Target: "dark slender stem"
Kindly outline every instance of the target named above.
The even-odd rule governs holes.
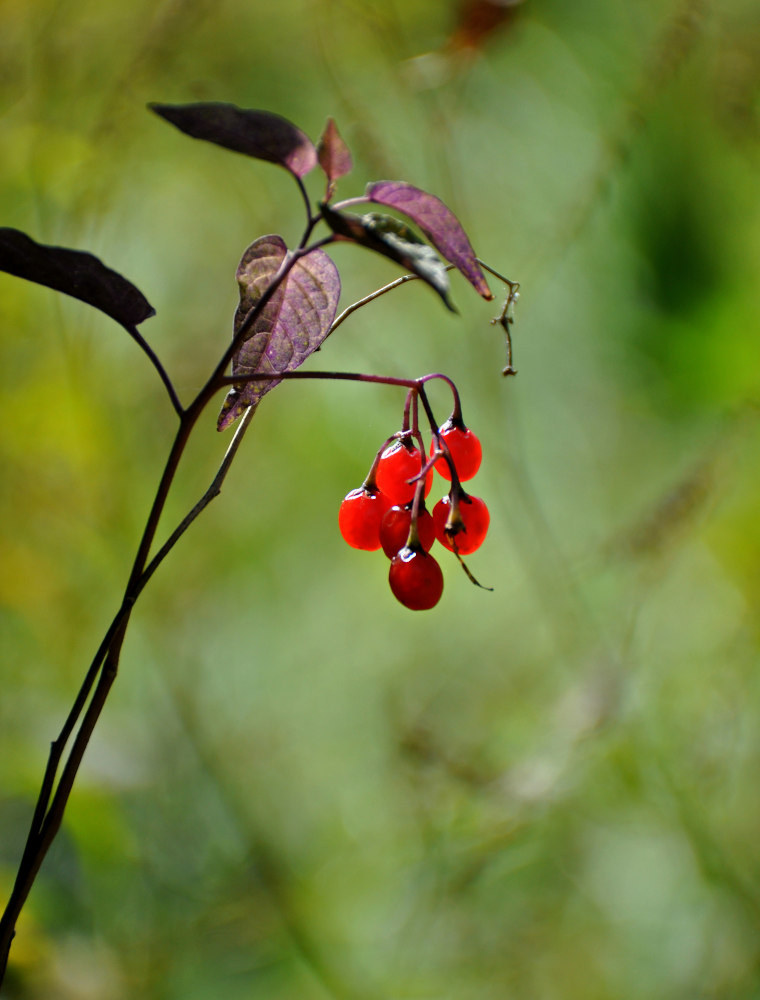
[[[417,441],[421,455],[425,454],[424,444],[419,427],[419,392],[417,388],[414,391],[409,393],[411,400],[411,422],[410,427],[412,435]]]
[[[152,363],[154,367],[165,386],[173,407],[178,416],[182,418],[184,410],[180,402],[173,384],[166,370],[156,354],[147,342],[142,336],[135,326],[124,325],[124,328],[140,347]]]
[[[128,605],[123,604],[112,621],[93,659],[86,675],[57,739],[51,745],[48,762],[37,804],[30,828],[30,836],[39,832],[49,802],[55,776],[65,746],[88,699],[110,644],[128,609]],[[22,868],[26,857],[26,851],[22,863]],[[28,842],[27,851],[30,846]]]
[[[306,228],[302,237],[299,247],[304,247],[314,227],[319,220],[319,215],[315,218],[312,214],[312,210],[311,201],[307,192],[302,178],[295,174],[294,176],[305,205],[307,223]]]
[[[402,419],[402,431],[409,431],[411,424],[411,419],[410,419],[412,404],[416,399],[416,387],[412,387],[408,392],[405,400]]]
[[[67,802],[85,750],[116,675],[121,647],[135,598],[134,589],[142,573],[172,481],[190,433],[203,407],[192,406],[183,415],[160,481],[132,568],[121,607],[96,654],[58,740],[53,744],[32,824],[10,899],[0,921],[0,985],[4,976],[16,922],[48,850],[60,827]],[[82,718],[71,749],[51,799],[55,776],[65,745],[86,703],[96,678],[99,682]],[[105,649],[104,658],[99,655]]]
[[[425,391],[424,386],[424,381],[428,381],[431,377],[430,376],[420,380],[421,383],[419,391],[419,397],[425,410],[433,434],[438,438],[438,425]],[[451,381],[444,376],[440,376],[449,382]],[[456,470],[453,469],[454,476],[456,476]]]
[[[220,379],[241,338],[253,324],[295,262],[316,247],[302,249],[288,257],[254,307],[250,310],[230,348],[225,352],[210,378],[187,409],[183,409],[172,392],[171,397],[181,420],[160,480],[133,563],[120,608],[101,642],[58,738],[53,744],[11,897],[0,920],[0,986],[3,980],[18,917],[49,848],[60,827],[68,800],[86,748],[116,676],[121,648],[135,600],[160,562],[186,527],[180,531],[170,545],[164,547],[146,575],[145,568],[162,513],[178,467],[191,433],[210,397],[221,385]],[[79,727],[54,791],[56,774],[66,745],[80,717]],[[88,699],[97,680],[97,684],[88,705]],[[137,334],[141,346],[146,342]],[[164,370],[157,359],[159,373]]]
[[[255,407],[251,407],[245,413],[238,427],[217,473],[206,491],[170,535],[146,567],[136,586],[136,597],[140,594],[159,566],[180,538],[209,503],[219,495],[224,481],[244,435],[255,413]]]
[[[94,694],[81,723],[45,818],[33,841],[34,847],[22,872],[21,867],[9,901],[0,923],[0,985],[5,972],[11,943],[15,933],[15,924],[46,854],[60,827],[67,802],[83,756],[96,723],[116,675],[118,654],[109,651]]]
[[[256,407],[251,407],[246,413],[209,488],[169,536],[149,563],[149,557],[169,493],[192,431],[210,399],[224,386],[265,380],[318,379],[357,381],[408,388],[415,401],[419,394],[435,434],[435,421],[424,391],[424,383],[438,377],[448,382],[458,401],[455,385],[445,375],[433,374],[416,379],[342,372],[290,372],[244,376],[226,376],[226,369],[269,302],[297,262],[312,251],[335,241],[333,234],[309,246],[305,245],[319,219],[312,216],[308,196],[302,181],[296,177],[307,207],[307,226],[299,248],[286,257],[255,305],[248,313],[208,379],[187,409],[181,404],[169,376],[156,355],[134,326],[126,329],[150,359],[165,386],[179,422],[132,565],[122,601],[97,650],[57,739],[53,742],[12,894],[0,921],[0,986],[3,980],[16,922],[49,848],[59,829],[82,759],[117,674],[121,650],[135,601],[164,559],[203,510],[218,495]],[[349,314],[388,291],[417,277],[408,274],[346,309],[331,326],[332,333]],[[64,751],[73,735],[73,743],[55,785]],[[516,291],[510,282],[511,299]]]
[[[57,832],[74,778],[91,733],[116,673],[118,654],[111,646],[117,633],[125,624],[125,620],[135,601],[162,561],[196,517],[221,490],[221,486],[245,432],[253,416],[253,410],[249,410],[243,419],[207,492],[175,530],[147,567],[133,587],[130,602],[125,601],[106,632],[58,738],[51,746],[51,750],[41,790],[30,829],[29,837],[19,870],[20,877],[9,907],[9,912],[23,904],[49,844]],[[65,746],[86,703],[106,655],[112,660],[110,682],[105,686],[102,673],[96,694],[84,719],[52,803],[50,799],[58,766]],[[0,964],[0,975],[4,968]]]
[[[318,215],[309,217],[306,227],[299,243],[299,249],[305,247],[315,227],[322,219],[321,215]]]
[[[248,375],[230,376],[224,376],[219,379],[219,386],[245,384],[258,381],[270,381],[308,379],[347,381],[355,381],[401,387],[414,388],[422,381],[418,379],[407,379],[388,376],[349,372],[325,371],[303,371],[299,370],[279,373],[261,373]],[[439,376],[434,375],[422,377],[426,379]]]
[[[369,471],[362,484],[362,488],[369,492],[375,493],[377,490],[376,475],[380,460],[385,450],[391,442],[397,439],[397,435],[395,434],[387,438],[378,450],[373,460]]]
[[[456,385],[450,377],[442,373],[432,373],[421,377],[418,381],[422,385],[424,385],[430,381],[434,380],[440,380],[446,383],[449,387],[454,398],[455,409],[461,410],[459,395]]]

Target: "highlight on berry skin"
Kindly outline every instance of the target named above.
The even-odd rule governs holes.
[[[438,437],[448,450],[451,459],[456,469],[457,475],[460,481],[466,481],[474,477],[480,467],[482,458],[482,448],[478,437],[460,421],[450,419],[438,429]],[[435,463],[435,469],[446,479],[451,481],[451,470],[445,457],[441,456]],[[434,455],[437,443],[435,438],[431,445],[430,456]]]
[[[338,517],[339,529],[344,539],[351,547],[362,550],[373,551],[380,548],[380,526],[384,515],[391,505],[389,500],[382,492],[362,486],[349,492],[340,505]]]
[[[390,561],[389,582],[392,593],[401,604],[412,610],[425,610],[435,606],[443,594],[443,573],[437,560],[430,552],[436,541],[455,555],[468,578],[474,585],[481,586],[462,559],[482,546],[488,530],[490,518],[487,506],[481,498],[466,493],[460,482],[475,476],[481,463],[482,449],[477,437],[463,422],[456,386],[445,376],[425,376],[412,382],[407,395],[401,429],[389,437],[376,453],[367,477],[360,487],[349,492],[341,503],[338,518],[342,538],[353,548],[374,551],[381,548]],[[455,396],[454,410],[446,422],[438,426],[425,393],[424,384],[432,378],[441,378],[449,384]],[[432,486],[436,469],[441,473],[448,493],[430,510],[424,504]],[[423,408],[430,427],[429,451],[421,430],[419,418]]]
[[[429,610],[437,604],[442,595],[444,584],[442,571],[435,558],[420,548],[404,546],[392,559],[389,572],[389,582],[392,592],[399,602],[411,610]]]
[[[378,463],[376,479],[379,489],[389,497],[393,504],[401,505],[410,504],[414,497],[416,486],[412,480],[419,475],[423,467],[423,456],[419,449],[406,438],[392,442],[383,452]],[[425,488],[425,496],[429,493],[432,486],[433,474],[432,468],[426,475]]]

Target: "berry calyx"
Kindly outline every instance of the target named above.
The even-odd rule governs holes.
[[[411,502],[415,494],[416,482],[409,482],[422,471],[423,465],[423,456],[419,449],[407,437],[393,442],[383,450],[378,463],[376,474],[377,486],[393,503],[402,506]],[[433,471],[431,467],[425,478],[424,496],[429,493],[432,485]]]
[[[458,503],[454,504],[450,493],[436,504],[433,510],[433,516],[436,538],[448,549],[463,555],[469,554],[479,548],[485,538],[490,522],[490,516],[485,502],[480,498],[466,494],[462,490],[459,495]]]
[[[443,575],[438,562],[421,548],[404,546],[392,559],[389,572],[389,584],[394,595],[400,603],[412,610],[426,610],[436,606],[443,592]]]
[[[460,481],[465,481],[474,477],[480,467],[482,456],[482,448],[478,437],[460,421],[450,418],[438,429],[438,434],[448,449]],[[451,471],[448,463],[442,455],[436,462],[434,467],[446,480],[451,480]],[[437,441],[433,440],[431,447],[431,456],[435,453]]]
[[[392,559],[407,543],[409,536],[412,514],[412,505],[403,506],[393,505],[385,512],[380,525],[379,533],[380,543],[387,557]],[[425,552],[429,551],[435,540],[435,530],[432,515],[426,508],[421,506],[417,522],[417,529],[420,546]]]
[[[364,485],[346,495],[339,508],[338,522],[340,531],[345,541],[351,546],[358,549],[373,551],[380,548],[380,525],[384,515],[390,506],[390,501],[381,491]]]

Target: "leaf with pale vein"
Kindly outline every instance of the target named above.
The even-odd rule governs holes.
[[[449,283],[446,267],[431,247],[425,243],[404,223],[392,217],[375,213],[368,213],[362,216],[333,210],[323,202],[320,207],[324,219],[337,236],[353,241],[389,258],[419,277],[432,287],[451,311],[456,311],[449,298]]]
[[[370,201],[398,210],[410,218],[422,231],[443,256],[461,272],[484,299],[489,300],[493,297],[465,231],[452,211],[438,198],[404,182],[396,181],[380,181],[368,185],[366,195]]]
[[[252,376],[258,374],[279,374],[295,370],[319,347],[327,335],[336,313],[340,292],[340,281],[337,269],[325,251],[316,249],[298,260],[262,310],[233,359],[232,376]],[[240,290],[240,304],[235,314],[234,332],[236,336],[250,310],[255,307],[286,259],[288,251],[282,237],[272,235],[258,238],[245,252],[238,268],[237,277]],[[225,399],[218,421],[218,430],[224,430],[250,406],[255,406],[266,393],[280,383],[279,378],[241,383],[232,388]]]

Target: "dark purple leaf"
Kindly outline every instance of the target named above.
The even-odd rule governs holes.
[[[322,215],[330,228],[339,236],[360,244],[391,259],[429,284],[441,297],[450,311],[456,311],[449,298],[449,283],[446,267],[432,248],[420,240],[412,230],[399,220],[389,216],[371,213],[360,216],[350,213],[334,211],[325,204],[320,204]]]
[[[67,294],[100,310],[125,327],[133,327],[153,315],[155,311],[139,290],[119,274],[105,266],[99,259],[90,253],[37,243],[23,232],[9,228],[0,228],[0,270]]]
[[[243,154],[283,166],[300,179],[317,165],[317,151],[308,136],[285,118],[269,112],[245,109],[226,103],[198,103],[181,105],[149,104],[150,109],[191,137],[202,139]]]
[[[317,148],[318,161],[328,180],[328,189],[331,196],[336,181],[351,171],[353,165],[351,155],[332,118],[329,118]]]
[[[392,181],[381,181],[368,185],[366,194],[370,201],[395,209],[406,215],[417,225],[444,257],[464,275],[484,299],[489,300],[494,297],[477,262],[475,253],[465,232],[453,212],[438,198],[404,182]]]
[[[340,280],[336,266],[324,251],[316,249],[297,261],[285,280],[268,301],[233,360],[232,374],[249,376],[261,373],[276,374],[295,370],[318,348],[327,335],[336,313],[340,292]],[[240,289],[240,304],[235,314],[234,335],[239,331],[246,316],[257,303],[286,258],[287,248],[281,237],[273,235],[259,238],[246,251],[237,270],[237,278]],[[243,383],[233,388],[225,399],[218,421],[218,430],[224,429],[280,381],[272,379]]]

